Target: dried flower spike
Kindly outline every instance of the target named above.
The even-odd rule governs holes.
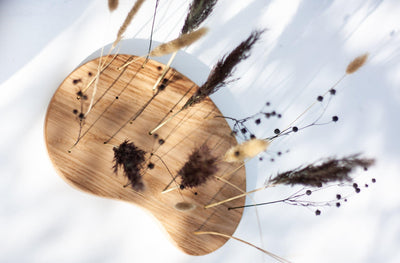
[[[145,152],[134,145],[135,144],[126,140],[118,146],[113,148],[114,154],[114,172],[117,174],[119,166],[123,168],[124,174],[129,180],[131,185],[134,190],[143,190],[144,186],[140,172],[143,164],[145,160]]]
[[[184,47],[191,45],[193,43],[202,37],[208,32],[208,28],[203,27],[195,31],[188,33],[180,35],[179,37],[173,40],[158,46],[151,51],[149,55],[153,57],[157,57],[166,55],[171,53],[176,52]]]
[[[108,0],[108,5],[110,12],[114,11],[118,6],[118,0]]]
[[[188,100],[182,108],[183,109],[198,103],[205,99],[208,96],[212,94],[225,85],[229,82],[227,79],[232,76],[234,68],[237,64],[243,60],[247,59],[249,57],[249,53],[252,47],[259,39],[264,31],[263,29],[259,31],[253,31],[249,37],[244,41],[239,44],[231,53],[219,60],[210,73],[205,83],[200,87],[197,90]]]
[[[117,37],[112,46],[112,48],[116,48],[115,47],[122,38],[124,33],[136,14],[137,13],[144,2],[146,0],[137,0],[132,8],[129,12],[123,23],[118,32]]]
[[[325,184],[331,182],[345,182],[343,181],[351,182],[352,180],[350,174],[356,167],[369,167],[374,164],[374,159],[359,158],[358,155],[352,155],[350,156],[339,159],[330,158],[318,165],[314,164],[307,165],[303,168],[301,167],[285,172],[279,174],[275,177],[268,180],[268,184],[277,185],[275,184],[298,185],[317,187],[321,187]]]
[[[183,27],[181,31],[181,34],[185,34],[190,32],[198,28],[200,25],[209,15],[212,12],[217,0],[193,0],[189,7],[189,10]]]
[[[256,156],[262,152],[266,150],[269,145],[269,141],[258,139],[251,139],[246,141],[241,144],[236,145],[232,147],[226,152],[224,157],[224,161],[229,162],[241,162],[245,160],[246,159],[250,159]]]
[[[193,151],[188,160],[184,165],[178,172],[178,174],[182,179],[181,183],[181,187],[185,188],[189,188],[196,187],[204,183],[218,171],[217,164],[217,158],[213,157],[209,148],[205,144],[199,148]]]
[[[366,53],[362,55],[357,57],[351,62],[349,64],[347,67],[346,72],[346,74],[351,74],[355,72],[364,65],[368,58],[369,53]]]

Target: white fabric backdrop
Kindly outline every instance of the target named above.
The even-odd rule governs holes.
[[[257,0],[241,1],[220,0],[213,14],[205,24],[212,29],[207,36],[186,51],[210,67],[224,54],[240,42],[255,28],[268,29],[248,60],[235,71],[241,79],[212,97],[225,114],[239,118],[258,112],[266,101],[270,101],[274,109],[283,113],[283,118],[261,126],[251,126],[259,137],[271,135],[274,128],[285,126],[341,76],[349,61],[365,52],[370,52],[369,64],[342,82],[326,113],[325,118],[338,114],[340,121],[336,124],[312,128],[283,139],[272,146],[264,159],[275,158],[275,162],[253,160],[247,167],[249,189],[260,186],[269,175],[331,155],[341,156],[359,152],[377,159],[377,165],[356,179],[365,183],[372,177],[377,177],[377,183],[362,191],[339,209],[333,208],[323,209],[322,216],[314,217],[313,210],[283,205],[273,205],[259,208],[264,248],[295,262],[400,262],[400,196],[397,189],[400,184],[400,143],[398,138],[400,105],[400,27],[400,3],[396,0],[313,1],[309,0]],[[120,1],[120,7],[110,15],[105,1],[64,1],[2,0],[0,4],[1,65],[0,76],[0,150],[0,262],[274,262],[253,248],[231,240],[222,248],[207,256],[193,257],[183,254],[171,244],[153,219],[145,212],[129,204],[103,199],[82,193],[70,187],[56,173],[47,155],[43,138],[43,121],[50,98],[64,78],[90,54],[112,41],[133,1]],[[155,40],[162,42],[176,37],[182,25],[189,0],[160,0],[154,35]],[[155,1],[147,1],[126,34],[127,38],[148,38]],[[259,245],[260,241],[254,209],[247,209],[236,232],[236,236]],[[266,201],[293,191],[287,188],[276,188],[257,194],[255,200]],[[318,114],[317,109],[308,114],[301,123],[305,125],[313,121]],[[291,150],[277,159],[273,152]]]

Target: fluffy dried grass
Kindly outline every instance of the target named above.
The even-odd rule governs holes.
[[[119,42],[122,38],[127,28],[132,21],[134,17],[139,10],[142,5],[145,1],[146,0],[137,0],[132,8],[129,12],[123,23],[118,32],[117,37],[112,46],[112,48],[116,48],[115,47]]]
[[[188,33],[180,35],[179,37],[173,40],[158,46],[151,51],[149,55],[153,57],[157,57],[166,55],[171,53],[176,52],[184,47],[188,46],[195,42],[202,37],[208,32],[208,28],[203,27],[195,31]]]
[[[246,141],[241,144],[236,145],[232,147],[225,153],[224,160],[226,162],[242,162],[247,159],[250,159],[256,156],[262,152],[266,150],[269,145],[269,141],[258,139],[252,139],[247,141]]]
[[[357,57],[352,61],[351,61],[347,67],[346,72],[346,74],[352,74],[361,68],[366,62],[368,58],[369,53],[366,53],[362,55]]]

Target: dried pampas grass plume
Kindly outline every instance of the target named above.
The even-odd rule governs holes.
[[[193,0],[189,7],[188,13],[184,23],[184,25],[181,31],[181,34],[185,34],[190,32],[194,30],[199,27],[202,22],[210,15],[217,1],[218,0]]]
[[[262,152],[266,150],[269,145],[269,141],[258,139],[251,139],[240,144],[239,144],[232,147],[226,152],[224,157],[224,161],[229,162],[241,162],[247,159],[250,159],[256,156]]]
[[[153,57],[157,57],[166,55],[171,53],[176,52],[184,47],[191,45],[193,43],[202,37],[208,32],[208,28],[204,27],[194,31],[193,31],[189,33],[180,35],[180,37],[166,43],[160,45],[155,48],[151,51],[149,55]]]
[[[185,188],[189,188],[196,187],[206,182],[210,178],[218,171],[217,162],[217,158],[212,156],[210,148],[204,145],[199,148],[193,151],[188,160],[184,165],[178,172],[178,174],[182,179],[181,183],[181,187]]]
[[[360,158],[358,154],[339,159],[329,158],[320,164],[310,164],[304,167],[300,167],[286,172],[280,173],[276,176],[268,181],[268,184],[278,185],[279,184],[284,184],[293,186],[296,185],[300,185],[314,187],[321,187],[325,184],[333,182],[351,182],[352,180],[350,173],[359,167],[364,168],[368,168],[373,165],[375,161],[374,159]]]
[[[108,0],[108,5],[110,12],[114,11],[118,6],[118,0]]]
[[[144,2],[146,0],[137,0],[132,8],[129,12],[123,23],[118,32],[117,37],[112,46],[112,48],[116,48],[115,47],[122,38],[122,36],[133,19],[136,14],[137,13]]]
[[[346,72],[346,74],[351,74],[355,72],[364,65],[368,58],[369,53],[366,53],[362,55],[357,57],[351,62],[349,64],[347,67]]]

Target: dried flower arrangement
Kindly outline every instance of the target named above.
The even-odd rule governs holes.
[[[328,201],[305,200],[314,192],[333,186],[338,188],[352,187],[356,193],[362,191],[351,175],[358,167],[366,170],[374,164],[374,159],[362,157],[358,154],[340,158],[330,157],[318,163],[312,163],[269,177],[263,186],[250,191],[246,191],[244,166],[246,162],[268,151],[268,147],[283,137],[315,126],[328,125],[339,120],[339,116],[333,116],[329,122],[320,122],[332,98],[336,93],[336,87],[346,76],[354,73],[366,63],[369,54],[361,55],[349,63],[343,76],[284,129],[274,129],[274,134],[266,138],[257,138],[251,130],[250,122],[260,126],[264,119],[282,118],[281,112],[262,110],[255,114],[241,119],[222,115],[208,97],[231,83],[237,65],[248,58],[253,47],[262,37],[265,30],[255,30],[230,52],[220,58],[210,72],[203,84],[197,87],[171,67],[176,54],[181,49],[194,43],[206,34],[209,29],[200,26],[212,12],[217,0],[192,0],[183,26],[178,37],[151,50],[152,36],[146,58],[116,54],[102,57],[71,74],[72,82],[66,82],[73,95],[66,104],[78,105],[72,109],[73,120],[78,122],[78,131],[74,141],[66,150],[55,142],[50,152],[61,157],[62,163],[55,164],[62,167],[68,159],[87,164],[99,166],[98,170],[88,172],[83,168],[79,176],[65,172],[63,176],[79,188],[103,196],[131,201],[155,213],[153,207],[167,206],[159,211],[166,219],[160,219],[172,237],[179,231],[179,224],[184,222],[186,229],[186,241],[197,238],[193,245],[177,244],[186,252],[193,255],[203,255],[215,250],[231,238],[251,246],[280,262],[289,262],[283,258],[232,235],[245,208],[279,203],[316,208],[315,215],[321,215],[321,207],[334,205],[338,207],[350,197],[337,194],[335,199]],[[244,198],[253,193],[278,185],[299,186],[303,188],[283,199],[245,205]],[[64,83],[49,108],[47,119],[49,131],[58,125],[70,126],[71,117],[62,124],[56,124],[53,116],[65,111],[58,103],[66,89]],[[111,49],[115,49],[122,39],[124,33],[145,1],[137,0],[120,28]],[[327,101],[318,119],[304,126],[296,126],[297,121],[315,105]],[[182,218],[180,222],[169,222],[164,209],[169,209],[167,213],[186,213],[199,220]],[[207,228],[208,220],[217,214],[219,225],[231,222],[226,233],[217,228]],[[188,147],[186,143],[194,130],[199,130],[198,147]],[[167,65],[158,64],[148,58],[172,54]],[[50,139],[54,142],[62,141],[59,136],[71,137],[69,130],[67,134],[61,132]],[[108,1],[110,12],[118,8],[118,1]],[[113,177],[105,175],[108,165],[117,175]],[[184,110],[187,114],[178,121],[177,116]],[[88,71],[86,78],[75,78],[75,74],[80,76]],[[118,143],[111,150],[109,146],[112,141]],[[125,73],[131,77],[128,81],[122,77]],[[111,81],[107,81],[108,75],[114,75]],[[228,126],[227,121],[232,123],[232,131]],[[198,112],[202,113],[201,117],[195,117]],[[242,140],[239,144],[234,136]],[[215,244],[207,240],[214,238]],[[191,85],[183,85],[184,80]],[[101,153],[94,150],[102,148]],[[87,93],[92,87],[93,93]],[[173,182],[175,187],[169,188]],[[86,155],[91,156],[88,161]]]

